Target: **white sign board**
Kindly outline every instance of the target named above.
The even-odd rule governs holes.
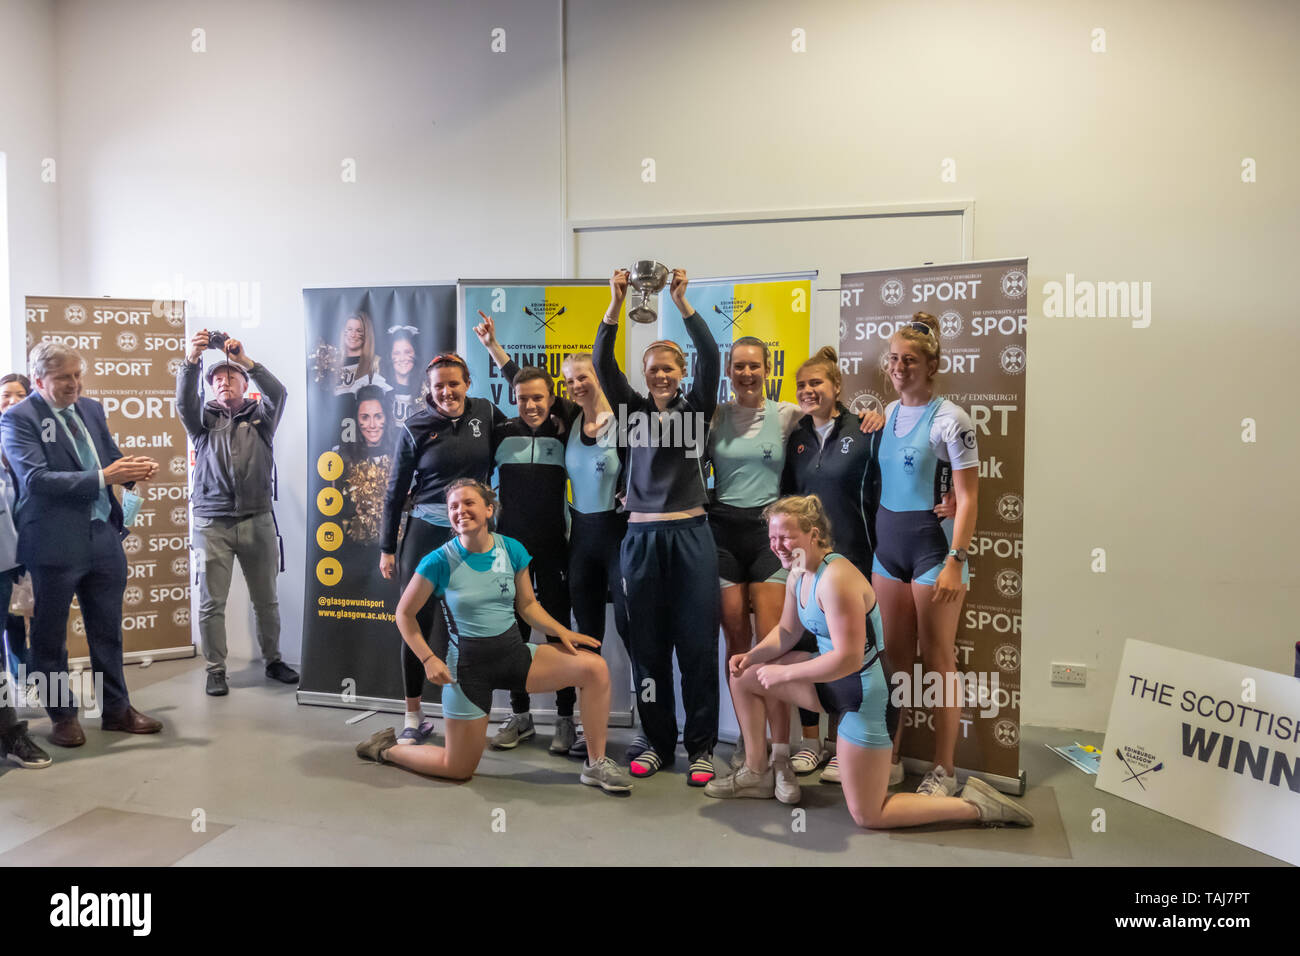
[[[1097,788],[1300,866],[1300,679],[1131,639],[1126,645],[1108,723]]]

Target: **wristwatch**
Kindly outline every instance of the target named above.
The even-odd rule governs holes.
[[[963,549],[962,550],[956,549],[950,549],[948,556],[956,559],[958,563],[964,563],[967,558],[967,551]]]

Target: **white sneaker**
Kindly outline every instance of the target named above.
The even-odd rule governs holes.
[[[957,778],[948,775],[941,765],[937,765],[926,774],[916,792],[920,794],[931,796],[954,796],[958,788]]]
[[[903,782],[905,775],[902,763],[901,761],[891,763],[888,787],[890,788],[898,786]]]
[[[787,757],[773,757],[771,764],[775,778],[775,798],[783,804],[792,805],[798,802],[801,796],[801,789],[791,759]]]

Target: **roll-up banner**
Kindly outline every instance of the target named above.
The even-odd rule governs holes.
[[[519,414],[511,387],[474,334],[474,326],[481,322],[480,311],[492,317],[499,343],[520,367],[536,366],[546,368],[555,385],[556,394],[567,397],[561,366],[567,355],[592,352],[597,328],[608,306],[610,297],[608,280],[461,280],[460,285],[463,347],[471,372],[470,394],[488,398],[509,418]],[[615,347],[618,355],[624,347],[624,335],[621,326]]]
[[[122,544],[128,560],[128,582],[123,594],[123,660],[193,655],[191,631],[187,437],[174,406],[176,376],[186,350],[184,304],[151,300],[30,296],[26,298],[26,338],[28,350],[39,341],[58,341],[78,351],[84,359],[82,395],[102,403],[113,438],[124,455],[145,455],[160,463],[156,479],[137,486],[145,502]],[[79,605],[74,597],[68,625],[68,652],[70,659],[88,660],[88,649]]]
[[[1021,631],[1027,258],[844,274],[841,279],[840,346],[844,402],[854,411],[883,411],[896,397],[884,370],[891,335],[918,310],[937,316],[940,328],[941,359],[936,391],[966,410],[975,424],[980,460],[979,509],[970,551],[970,585],[961,612],[957,640],[958,669],[964,674],[968,706],[963,710],[956,752],[957,767],[977,772],[999,788],[1019,792],[1024,786],[1019,764]],[[934,748],[933,718],[925,708],[909,708],[903,712],[904,756],[929,764]],[[920,656],[913,665],[911,685],[919,695],[925,692]]]
[[[699,279],[691,279],[687,291],[687,299],[708,325],[718,345],[723,367],[719,388],[719,404],[733,399],[726,368],[732,342],[747,335],[757,337],[770,347],[772,367],[766,386],[768,400],[795,402],[794,370],[809,356],[811,341],[811,286],[817,272],[812,272]],[[681,315],[665,286],[659,296],[659,337],[677,342],[687,355],[687,374],[681,382],[683,390],[690,390],[696,370],[697,356]]]
[[[379,567],[384,501],[399,428],[423,397],[425,366],[436,354],[456,348],[456,288],[450,284],[304,290],[307,342],[308,507],[302,671],[298,702],[351,707],[392,709],[403,696],[399,650],[401,639],[394,623],[399,581],[382,577]],[[438,688],[425,687],[427,700],[439,702]]]

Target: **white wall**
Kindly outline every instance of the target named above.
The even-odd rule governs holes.
[[[54,0],[0,0],[0,151],[6,155],[7,187],[9,295],[0,306],[0,374],[25,369],[24,296],[30,293],[47,294],[59,291],[58,227],[59,223],[59,155],[57,135],[57,85]],[[46,158],[55,159],[55,182],[42,182],[42,164]]]
[[[284,655],[299,661],[306,532],[305,355],[301,290],[305,287],[450,279],[464,276],[553,274],[560,268],[558,8],[552,4],[287,2],[173,3],[120,1],[59,3],[60,129],[65,147],[62,261],[65,291],[148,297],[159,283],[240,282],[260,291],[260,324],[245,329],[238,320],[212,318],[191,327],[226,325],[290,387],[290,400],[275,444],[281,479],[277,516],[285,539],[287,571],[279,578]],[[228,614],[232,654],[255,656],[246,596],[238,581]],[[489,53],[490,30],[506,28],[506,54]],[[191,52],[194,28],[205,29],[207,53]],[[341,181],[343,159],[356,159],[356,183]]]
[[[568,215],[580,219],[976,198],[975,258],[1029,254],[1032,274],[1027,475],[1024,718],[1034,723],[1103,727],[1125,638],[1140,637],[1282,671],[1291,667],[1291,608],[1300,591],[1288,552],[1300,529],[1289,473],[1296,462],[1285,380],[1300,351],[1295,301],[1289,291],[1300,197],[1293,175],[1300,73],[1290,46],[1300,26],[1300,8],[1285,2],[1036,3],[726,2],[567,0]],[[171,279],[259,283],[262,323],[242,332],[253,353],[282,367],[296,397],[303,393],[300,289],[305,286],[556,272],[562,259],[558,7],[551,2],[187,3],[64,0],[57,8],[57,137],[31,119],[19,144],[32,159],[59,143],[59,262],[34,252],[61,292],[144,296]],[[287,656],[297,657],[304,530],[304,405],[292,401],[277,449],[284,478],[280,510],[292,571],[281,579]],[[1154,321],[1142,330],[1121,319],[1042,319],[1042,283],[1070,272],[1083,279],[1151,281]],[[1093,668],[1087,689],[1053,689],[1046,683],[1049,660],[1081,661]],[[17,4],[39,41],[47,5]],[[490,28],[507,28],[507,54],[488,53]],[[1107,548],[1109,572],[1089,572],[1092,548]],[[357,158],[358,183],[339,182],[342,158]],[[1241,184],[1240,162],[1257,159],[1259,183]],[[1240,421],[1257,419],[1259,443],[1242,444]],[[658,182],[639,181],[643,157],[657,159]],[[193,28],[206,29],[207,54],[189,52]],[[1094,27],[1106,29],[1108,53],[1089,52]],[[807,53],[791,53],[791,29],[806,30]],[[957,160],[957,182],[940,181],[943,158]]]

